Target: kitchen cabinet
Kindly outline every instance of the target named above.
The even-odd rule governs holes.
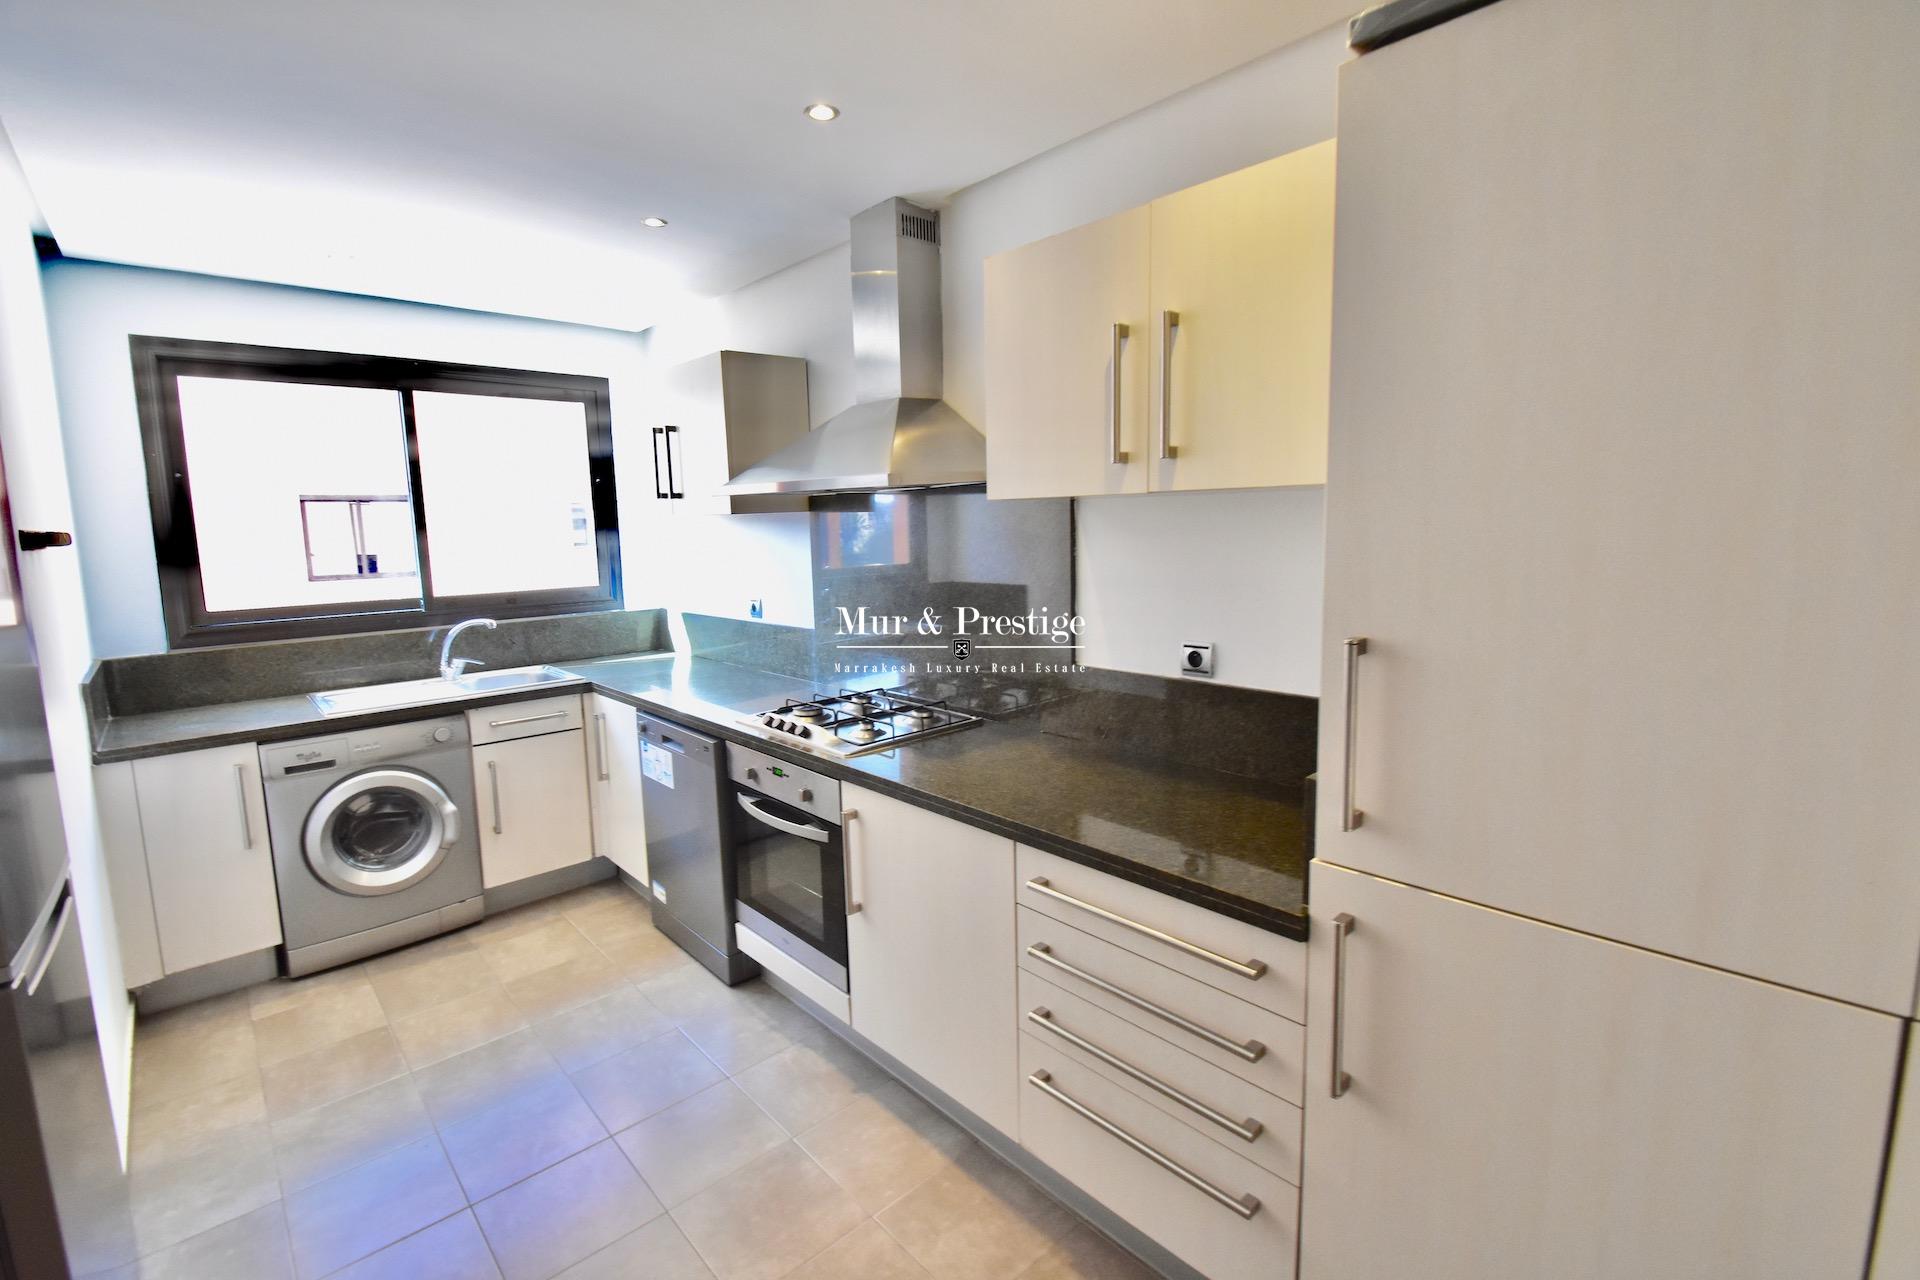
[[[170,975],[279,945],[282,935],[257,748],[251,743],[144,758],[131,763],[132,782],[162,969]],[[122,821],[112,821],[113,839],[124,842],[127,833]],[[116,911],[138,912],[138,902],[116,902]]]
[[[767,495],[731,496],[718,492],[737,473],[805,435],[810,426],[806,361],[802,358],[723,350],[668,368],[656,388],[656,421],[649,423],[655,501],[674,514],[704,515],[807,510],[806,497]]]
[[[1323,689],[1319,858],[1446,894],[1891,1012],[1911,1012],[1919,948],[1920,692],[1912,651],[1920,602],[1898,550],[1920,546],[1920,439],[1912,415],[1920,155],[1911,142],[1920,89],[1904,51],[1920,45],[1920,5],[1875,2],[1840,23],[1819,7],[1772,0],[1743,8],[1737,34],[1698,5],[1536,0],[1491,6],[1351,61],[1342,68]],[[1343,830],[1340,789],[1352,716],[1358,830]],[[1366,637],[1349,704],[1346,638]]]
[[[849,871],[848,899],[861,905],[848,919],[849,980],[853,1029],[987,1123],[1007,1134],[1017,1134],[1014,925],[1014,849],[1013,842],[854,785],[842,784],[842,806],[853,813],[844,825]]]
[[[637,714],[633,706],[596,693],[587,695],[588,790],[594,854],[607,859],[641,886],[649,885]]]
[[[473,749],[477,798],[483,887],[490,889],[589,860],[593,855],[593,836],[586,780],[585,733],[577,727],[530,736],[476,743]],[[494,713],[520,709],[514,706],[489,709]]]
[[[1903,1028],[1900,1019],[1547,925],[1319,863],[1313,866],[1307,1105],[1301,1246],[1302,1280],[1411,1275],[1437,1280],[1530,1275],[1576,1280],[1625,1276],[1858,1277],[1866,1257]],[[1336,1056],[1351,1080],[1339,1097],[1331,1089]]]
[[[1330,140],[1210,181],[1109,218],[986,260],[986,407],[989,497],[1030,497],[1321,484],[1325,481],[1331,317],[1334,145]]]
[[[1909,1041],[1897,1119],[1892,1133],[1873,1263],[1870,1273],[1872,1280],[1907,1280],[1920,1275],[1920,1048]]]
[[[118,762],[93,767],[94,789],[103,858],[111,896],[124,979],[130,990],[158,981],[165,974],[160,945],[132,762]]]

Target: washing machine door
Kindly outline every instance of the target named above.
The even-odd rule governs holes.
[[[435,780],[414,770],[383,766],[352,775],[325,792],[310,813],[303,831],[303,851],[308,866],[319,880],[343,894],[374,896],[397,892],[420,882],[436,869],[459,834],[459,814],[455,802]]]

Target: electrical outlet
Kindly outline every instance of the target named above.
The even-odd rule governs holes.
[[[1179,668],[1181,675],[1211,677],[1213,673],[1213,646],[1209,644],[1182,644],[1180,651]]]
[[[753,619],[761,619],[764,615],[764,606],[762,598],[752,598],[749,603],[749,616]]]

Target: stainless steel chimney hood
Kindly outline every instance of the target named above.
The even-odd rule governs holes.
[[[938,215],[895,197],[858,214],[851,222],[851,276],[856,404],[795,442],[735,475],[722,492],[730,494],[822,494],[983,484],[986,478],[984,436],[942,400],[942,346]]]

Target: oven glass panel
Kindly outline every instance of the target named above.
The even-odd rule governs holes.
[[[829,831],[829,838],[824,843],[781,832],[735,806],[736,891],[738,898],[785,928],[841,966],[846,962],[846,930],[841,831],[810,814],[751,791],[737,792],[781,820]]]

